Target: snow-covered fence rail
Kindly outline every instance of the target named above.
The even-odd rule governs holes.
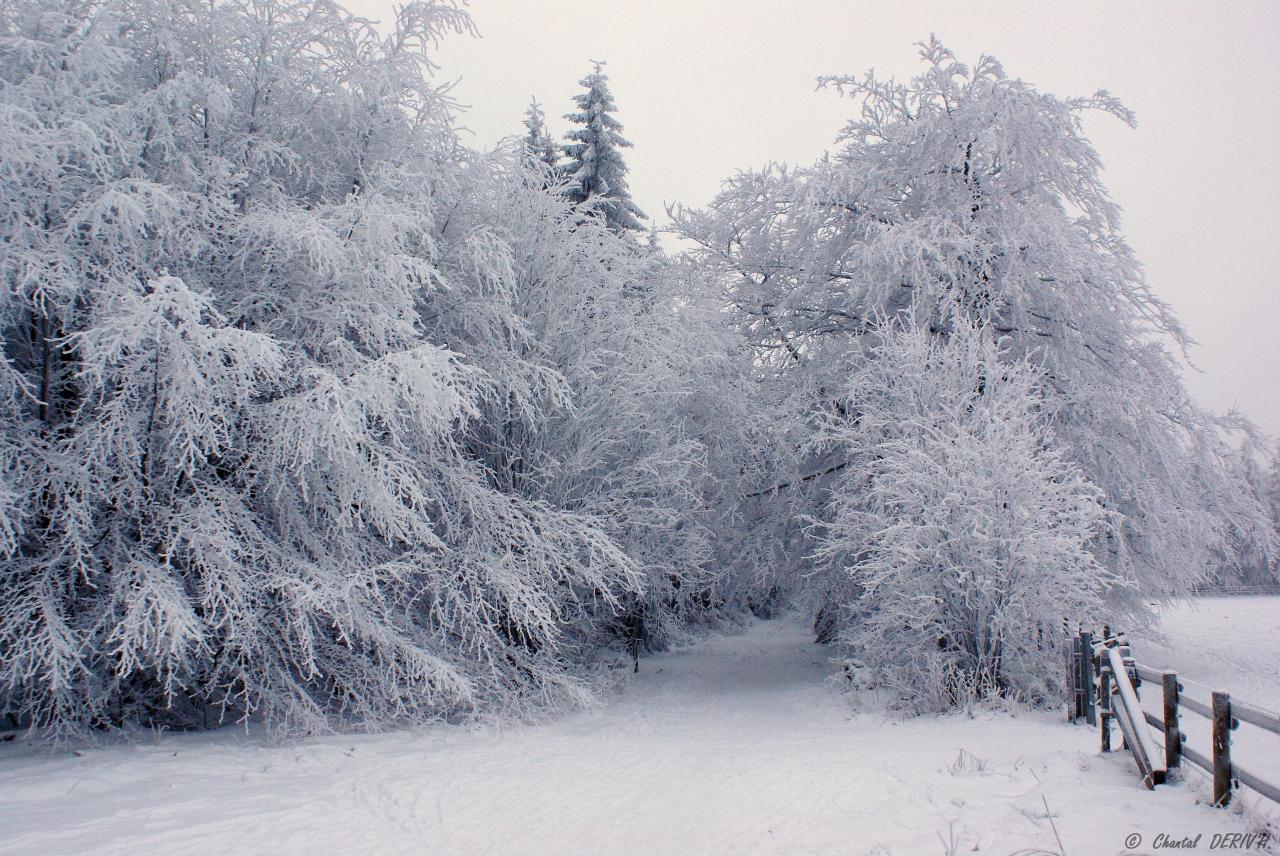
[[[1232,697],[1226,692],[1212,690],[1210,704],[1186,695],[1175,671],[1155,669],[1135,661],[1123,636],[1112,636],[1106,629],[1096,644],[1091,633],[1083,630],[1073,641],[1073,650],[1068,659],[1069,720],[1086,719],[1089,724],[1100,724],[1102,752],[1111,751],[1111,719],[1121,727],[1124,748],[1129,749],[1149,790],[1163,782],[1167,771],[1180,768],[1183,757],[1213,778],[1213,804],[1220,807],[1229,804],[1233,789],[1242,784],[1280,804],[1280,787],[1263,779],[1233,759],[1231,734],[1243,722],[1280,736],[1280,714]],[[1188,745],[1179,723],[1181,709],[1208,718],[1212,724],[1212,737],[1208,755]],[[1139,690],[1144,681],[1161,687],[1161,714],[1157,716],[1141,708]],[[1158,746],[1148,726],[1163,738]]]
[[[1197,586],[1192,593],[1198,597],[1265,596],[1280,596],[1280,583],[1256,584],[1210,585]]]
[[[1147,727],[1148,721],[1141,705],[1134,682],[1136,667],[1127,645],[1108,644],[1105,639],[1095,648],[1100,686],[1102,751],[1110,751],[1110,721],[1114,718],[1120,727],[1125,741],[1143,777],[1144,784],[1150,789],[1164,782],[1167,770],[1167,758],[1161,757]]]
[[[1122,637],[1113,637],[1106,628],[1096,644],[1092,632],[1083,631],[1073,639],[1072,651],[1068,661],[1068,681],[1072,692],[1068,720],[1086,719],[1090,725],[1099,724],[1102,730],[1102,751],[1111,751],[1110,727],[1113,718],[1119,726],[1126,746],[1131,752],[1147,787],[1151,789],[1165,780],[1166,760],[1160,756],[1149,732],[1136,687],[1138,680],[1129,648]]]

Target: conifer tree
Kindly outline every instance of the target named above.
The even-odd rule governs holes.
[[[531,164],[541,165],[554,174],[559,160],[556,146],[546,128],[545,115],[535,96],[532,98],[523,122],[526,130],[523,140],[526,156]]]
[[[647,243],[647,250],[651,256],[659,256],[662,252],[657,225],[656,222],[651,222],[648,232]]]
[[[564,148],[569,161],[565,169],[571,180],[569,192],[572,200],[579,204],[592,200],[605,216],[610,228],[619,232],[644,231],[640,221],[646,216],[631,199],[626,179],[627,168],[620,149],[631,147],[632,143],[621,136],[622,126],[613,115],[617,110],[601,61],[593,61],[594,72],[580,81],[585,90],[574,98],[579,110],[564,117],[580,126],[568,134],[569,142]]]

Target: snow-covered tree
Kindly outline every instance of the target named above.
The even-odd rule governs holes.
[[[35,4],[20,0],[0,10],[0,173],[3,360],[0,364],[0,552],[0,710],[26,723],[60,729],[142,722],[191,726],[251,716],[285,727],[380,726],[397,720],[582,700],[579,631],[644,590],[644,576],[593,511],[513,488],[475,445],[495,400],[506,397],[520,430],[538,436],[572,402],[567,377],[522,350],[520,317],[494,302],[511,291],[519,256],[499,213],[468,224],[458,213],[518,179],[478,168],[450,130],[448,105],[430,82],[429,49],[443,33],[470,27],[452,3],[408,3],[385,35],[329,2]],[[501,358],[473,359],[435,325],[448,305],[454,330],[493,331]]]
[[[478,233],[484,224],[501,220],[512,274],[461,303],[445,291],[432,298],[427,310],[433,337],[446,341],[495,381],[481,403],[482,418],[472,421],[470,446],[505,490],[592,515],[645,574],[645,593],[636,593],[621,621],[602,614],[601,627],[651,647],[661,645],[721,600],[722,562],[718,562],[724,497],[738,493],[733,455],[720,444],[727,432],[716,406],[749,406],[733,383],[748,357],[711,296],[693,292],[671,262],[610,229],[603,218],[581,219],[571,201],[541,191],[541,171],[533,169],[517,182],[493,182],[482,174],[494,168],[520,174],[518,163],[492,161],[475,165],[476,185],[485,190],[461,195],[444,236]],[[548,422],[530,422],[529,415],[542,410]]]
[[[1089,479],[1103,491],[1108,524],[1092,544],[1100,562],[1128,581],[1147,599],[1183,593],[1207,576],[1237,530],[1248,530],[1274,550],[1263,511],[1240,478],[1224,432],[1251,429],[1240,417],[1214,418],[1191,401],[1180,380],[1177,354],[1190,340],[1167,306],[1153,294],[1120,231],[1119,211],[1102,184],[1100,159],[1080,129],[1082,113],[1095,109],[1131,123],[1132,115],[1105,91],[1084,99],[1057,99],[1007,75],[989,56],[969,68],[935,40],[920,46],[925,71],[907,83],[869,75],[825,81],[857,101],[860,113],[841,134],[842,149],[807,169],[772,168],[736,176],[706,211],[680,211],[681,232],[698,244],[698,261],[719,275],[763,370],[778,376],[778,402],[789,401],[797,434],[806,433],[805,422],[845,409],[836,397],[848,355],[878,315],[907,315],[941,335],[962,319],[1004,338],[1009,359],[1029,358],[1042,369],[1056,437]],[[821,483],[848,462],[833,448],[828,457],[803,462],[799,478]],[[823,518],[822,492],[818,489],[806,513]],[[779,496],[775,520],[790,513]]]
[[[569,180],[569,194],[574,203],[585,204],[602,212],[611,228],[618,232],[643,231],[642,221],[646,216],[632,200],[626,178],[627,170],[622,151],[633,144],[620,135],[623,127],[614,115],[617,109],[603,69],[604,62],[593,61],[594,71],[579,82],[585,90],[574,97],[578,110],[564,117],[578,126],[569,132],[564,150],[568,160],[563,170]]]
[[[746,608],[764,617],[789,603],[807,569],[796,544],[803,536],[812,480],[804,481],[799,474],[800,445],[811,437],[794,430],[793,412],[780,404],[779,388],[771,374],[762,371],[757,354],[740,332],[733,314],[726,313],[717,278],[690,258],[680,256],[673,262],[668,275],[675,277],[677,316],[701,346],[703,355],[689,365],[695,386],[685,418],[705,445],[710,487],[703,504],[712,534],[712,567],[716,569],[715,600],[730,608]]]
[[[1001,350],[986,332],[958,318],[945,338],[909,320],[878,324],[868,333],[840,392],[856,419],[829,415],[818,441],[838,444],[850,461],[833,490],[831,520],[821,531],[819,555],[828,570],[827,585],[838,606],[839,637],[872,684],[887,687],[915,705],[943,709],[989,693],[1012,693],[1033,701],[1059,697],[1063,622],[1107,620],[1101,596],[1112,580],[1089,549],[1106,521],[1100,494],[1053,436],[1041,368]]]
[[[551,175],[555,174],[559,160],[559,153],[545,125],[545,115],[537,99],[533,97],[525,114],[523,123],[526,130],[522,139],[526,155],[531,162],[539,164]]]
[[[676,260],[637,239],[642,214],[629,197],[619,124],[601,64],[584,80],[562,173],[536,101],[526,116],[527,138],[483,155],[459,144],[447,95],[432,82],[434,44],[471,23],[454,0],[407,3],[383,31],[326,0],[17,0],[0,6],[0,651],[0,715],[55,732],[150,723],[193,728],[252,717],[286,728],[367,727],[586,701],[599,647],[658,647],[721,608],[767,611],[800,582],[821,581],[827,626],[860,651],[876,627],[905,643],[880,677],[949,674],[950,686],[1048,693],[1032,676],[1056,645],[1037,636],[1045,621],[1099,613],[1099,592],[1179,593],[1204,574],[1204,557],[1274,549],[1261,503],[1217,432],[1243,422],[1210,418],[1188,400],[1160,338],[1180,349],[1186,336],[1146,286],[1123,241],[1076,114],[1088,106],[1128,115],[1109,97],[1065,103],[1007,79],[989,59],[970,71],[934,42],[925,48],[926,74],[911,83],[835,80],[863,101],[840,154],[809,169],[740,174],[707,212],[683,212],[680,227],[701,249]],[[927,603],[914,624],[899,626],[909,604]]]
[[[1274,523],[1280,530],[1280,441],[1276,442],[1270,457],[1270,464],[1266,470],[1264,478],[1264,485],[1263,492]]]
[[[1232,532],[1227,547],[1230,552],[1220,557],[1212,582],[1230,584],[1274,584],[1277,580],[1277,557],[1269,551],[1265,540],[1259,538],[1255,531],[1241,528]],[[1237,450],[1236,466],[1256,501],[1260,503],[1269,515],[1274,528],[1271,534],[1280,528],[1280,491],[1276,482],[1277,467],[1274,454],[1262,456],[1254,446],[1246,444]]]

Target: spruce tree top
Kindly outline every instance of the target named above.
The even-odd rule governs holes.
[[[527,156],[534,162],[543,164],[551,170],[556,168],[558,160],[557,148],[545,126],[545,115],[535,96],[525,113],[524,124],[526,131],[523,140]]]
[[[569,143],[563,148],[569,161],[565,169],[571,180],[569,195],[578,204],[593,198],[605,215],[609,226],[616,231],[644,231],[640,221],[645,215],[631,199],[626,179],[627,168],[620,149],[631,147],[631,143],[621,136],[622,125],[612,115],[617,109],[608,85],[608,77],[602,72],[603,62],[593,61],[594,72],[580,81],[585,90],[574,98],[579,110],[564,117],[580,126],[568,134]]]

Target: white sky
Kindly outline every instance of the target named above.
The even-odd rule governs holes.
[[[831,92],[814,92],[815,77],[867,70],[907,77],[919,68],[913,43],[935,32],[965,62],[984,52],[998,57],[1008,72],[1060,97],[1109,89],[1139,114],[1137,131],[1101,115],[1086,126],[1106,163],[1105,181],[1126,213],[1126,231],[1157,293],[1172,305],[1199,343],[1187,380],[1196,397],[1216,411],[1237,404],[1271,434],[1280,433],[1280,310],[1275,258],[1280,240],[1280,4],[1269,2],[927,2],[875,0],[598,0],[585,4],[523,0],[473,0],[469,6],[482,38],[452,37],[437,52],[442,78],[458,80],[454,95],[470,107],[460,121],[480,148],[522,131],[521,118],[532,94],[542,101],[556,137],[591,59],[605,59],[626,135],[636,145],[628,154],[632,194],[646,213],[664,222],[664,202],[703,205],[734,170],[760,166],[770,160],[807,164],[829,147],[852,106]],[[375,18],[389,17],[390,0],[352,0],[352,9]]]

